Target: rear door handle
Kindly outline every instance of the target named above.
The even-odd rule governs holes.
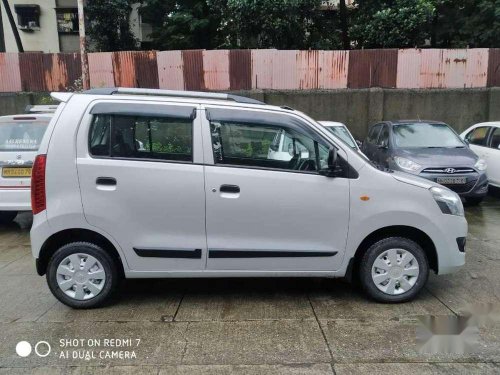
[[[115,186],[117,185],[117,181],[115,178],[109,177],[99,177],[96,179],[96,183],[97,185],[110,186]]]
[[[236,185],[226,185],[226,184],[220,186],[220,192],[223,193],[240,193],[240,187]]]

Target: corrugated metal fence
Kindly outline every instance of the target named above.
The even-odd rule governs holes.
[[[500,86],[500,49],[409,49],[401,50],[395,49],[336,51],[272,50],[204,50],[111,52],[89,54],[90,83],[92,87],[109,87],[116,86],[192,90],[248,90],[255,89],[300,90],[384,87],[389,88],[466,88]],[[71,89],[81,74],[79,54],[0,53],[0,92],[39,91],[62,91]]]

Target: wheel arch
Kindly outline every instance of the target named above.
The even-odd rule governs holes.
[[[51,257],[57,250],[68,243],[77,242],[90,242],[99,246],[109,253],[117,263],[118,270],[121,277],[125,275],[123,261],[118,251],[111,241],[101,234],[87,229],[76,228],[74,229],[66,229],[53,234],[45,241],[40,250],[36,266],[37,272],[41,277],[45,274]]]
[[[370,246],[382,239],[390,237],[400,237],[407,238],[415,242],[421,246],[425,253],[429,262],[429,266],[434,272],[438,273],[438,259],[436,247],[433,241],[426,233],[419,229],[409,226],[399,225],[395,225],[378,229],[365,237],[356,250],[355,254],[351,259],[349,263],[348,269],[346,274],[349,279],[355,279],[358,271],[361,259]]]

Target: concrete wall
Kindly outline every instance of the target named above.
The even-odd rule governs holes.
[[[443,121],[454,127],[457,131],[461,131],[475,123],[486,121],[500,121],[500,88],[476,89],[452,89],[420,90],[398,89],[377,89],[314,91],[243,91],[235,93],[264,101],[269,104],[278,105],[286,105],[306,113],[318,120],[331,120],[346,123],[356,138],[363,139],[370,124],[381,120],[418,118]],[[22,113],[27,104],[47,104],[48,94],[0,94],[0,115]]]

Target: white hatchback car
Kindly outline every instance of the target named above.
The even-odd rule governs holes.
[[[346,143],[353,149],[359,152],[361,152],[358,144],[348,129],[346,125],[340,122],[328,121],[317,121],[327,129],[333,134]]]
[[[495,187],[500,188],[500,122],[486,122],[473,125],[462,133],[461,137],[468,143],[470,147],[480,158],[485,160],[488,167],[488,179],[490,185]]]
[[[374,168],[368,160],[303,113],[228,94],[185,92],[161,90],[115,88],[92,90],[82,93],[55,93],[52,97],[62,101],[40,147],[33,169],[32,183],[34,216],[31,237],[32,250],[39,275],[46,274],[49,287],[59,301],[76,308],[94,307],[104,302],[116,288],[120,278],[227,277],[357,277],[368,295],[382,302],[402,302],[414,298],[424,286],[430,269],[439,274],[454,272],[464,265],[467,225],[461,201],[457,194],[431,181],[401,173],[391,173]],[[286,130],[293,143],[302,145],[308,153],[292,146],[290,160],[269,159],[268,150],[277,134]]]
[[[6,223],[11,222],[16,216],[19,211],[31,211],[30,188],[32,166],[39,146],[43,136],[53,114],[31,114],[26,114],[0,117],[0,223]]]

